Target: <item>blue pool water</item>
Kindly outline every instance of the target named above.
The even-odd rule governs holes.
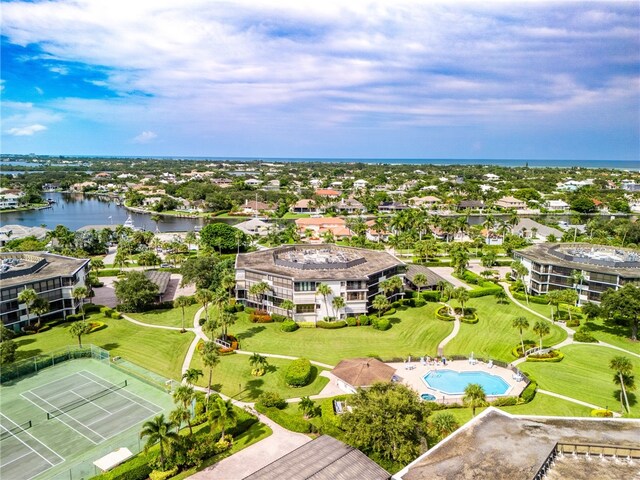
[[[478,384],[482,386],[487,395],[503,395],[508,391],[509,385],[500,377],[483,372],[458,372],[444,369],[446,370],[431,371],[423,377],[426,384],[431,388],[446,394],[464,394],[464,390],[468,384]]]
[[[424,393],[420,395],[422,399],[423,400],[428,401],[432,401],[436,400],[436,397],[433,395],[426,393]]]

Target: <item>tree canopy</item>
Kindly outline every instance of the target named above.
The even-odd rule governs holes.
[[[609,317],[623,322],[631,327],[631,339],[637,341],[638,329],[640,321],[640,288],[632,284],[628,284],[616,291],[610,289],[603,294],[601,300],[601,308]]]
[[[154,302],[158,294],[158,286],[146,277],[143,272],[136,271],[132,271],[127,273],[123,279],[115,282],[115,293],[120,303],[120,308],[124,311],[142,311]]]
[[[224,223],[213,223],[205,226],[200,233],[201,242],[205,245],[213,249],[222,253],[228,253],[235,252],[238,247],[238,241],[240,244],[240,249],[245,250],[247,242],[246,234],[236,228]]]

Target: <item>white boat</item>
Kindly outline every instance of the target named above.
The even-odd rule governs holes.
[[[133,222],[131,215],[129,215],[123,225],[125,227],[130,228],[134,230],[136,229]]]

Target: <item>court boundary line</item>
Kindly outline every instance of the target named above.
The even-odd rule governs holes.
[[[44,460],[51,466],[43,470],[30,477],[26,480],[30,480],[52,468],[65,462],[67,460],[60,455],[51,448],[46,445],[30,433],[23,429],[20,433],[24,432],[31,438],[41,445],[50,452],[60,459],[61,462],[53,463],[47,459],[41,454],[33,448],[27,444],[20,438],[16,435],[12,435],[14,437],[30,450],[30,453],[35,453]],[[16,426],[20,426],[14,422],[11,418],[0,412],[0,416]],[[0,424],[1,427],[7,429]]]
[[[33,449],[28,452],[10,461],[3,464],[0,464],[0,469],[1,469],[27,456],[31,455],[36,452]],[[51,468],[54,466],[49,463]],[[44,470],[42,473],[47,470]]]
[[[78,397],[89,403],[94,405],[108,414],[111,415],[111,412],[105,408],[99,405],[92,400],[90,400],[82,395],[78,393],[73,389],[69,391]],[[84,422],[79,422],[82,423]]]
[[[60,381],[70,377],[76,374],[78,372],[74,372],[69,374],[64,377],[56,379],[44,384],[40,385],[37,385],[39,386],[35,388],[39,388],[43,387],[56,383],[60,383]]]
[[[137,405],[133,403],[128,403],[127,405],[112,412],[109,415],[103,416],[98,419],[87,424],[88,425],[94,425],[94,424],[104,420],[110,416],[118,413],[131,407]]]
[[[59,421],[66,426],[82,436],[91,442],[95,445],[102,443],[103,442],[97,442],[91,439],[61,419],[62,416],[67,416],[76,422],[80,424],[103,439],[103,441],[106,440],[104,437],[90,428],[85,426],[83,423],[72,417],[65,412],[61,412],[63,413],[53,418]],[[30,393],[35,396],[39,399],[53,407],[57,410],[59,409],[47,401],[36,394],[29,390],[28,392],[24,392],[20,394],[24,398],[46,413],[51,413],[46,410],[32,400],[23,395],[26,393]]]
[[[141,396],[127,390],[125,391],[130,395],[132,395],[143,401],[156,407],[160,411],[154,411],[148,407],[140,403],[133,399],[121,394],[119,390],[114,390],[114,393],[123,397],[134,403],[139,405],[147,410],[152,412],[156,414],[165,410],[165,409]],[[112,385],[116,385],[89,371],[83,370],[78,373],[84,377],[103,387],[107,386],[81,373],[84,372],[97,377],[101,380],[111,384]]]
[[[68,391],[64,391],[64,392],[57,393],[52,395],[51,396],[47,395],[47,398],[52,399],[62,396],[68,393]],[[85,386],[90,384],[89,382],[81,384],[77,387],[73,387],[76,388],[77,388]],[[41,388],[41,386],[35,388],[30,390],[31,391]],[[71,378],[69,377],[65,377],[65,379],[67,378]],[[54,383],[56,382],[52,382],[49,384]]]

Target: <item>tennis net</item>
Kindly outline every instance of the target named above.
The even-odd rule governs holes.
[[[1,433],[0,434],[0,440],[3,440],[10,437],[15,436],[15,434],[19,433],[28,429],[32,427],[32,421],[30,420],[26,422],[15,427],[11,429],[6,430]]]
[[[56,408],[55,410],[47,413],[47,419],[55,418],[65,413],[92,402],[97,399],[123,388],[127,386],[127,380],[123,380],[125,381],[115,384],[108,388],[95,393],[87,397],[84,397],[61,407]]]

